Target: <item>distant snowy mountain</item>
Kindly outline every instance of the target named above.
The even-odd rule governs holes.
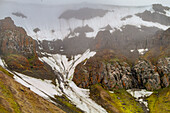
[[[128,7],[108,5],[83,4],[77,5],[56,5],[26,4],[10,2],[2,2],[0,9],[0,19],[2,19],[9,16],[14,20],[15,24],[24,28],[28,34],[35,39],[42,40],[52,40],[63,39],[69,35],[69,38],[80,35],[76,33],[72,32],[77,28],[82,27],[87,25],[94,30],[85,33],[86,37],[95,37],[99,31],[102,31],[104,27],[108,26],[108,25],[112,28],[109,32],[113,32],[117,29],[122,30],[121,26],[122,27],[126,25],[131,25],[135,26],[140,29],[142,25],[143,26],[150,27],[154,27],[165,30],[170,26],[170,12],[169,8],[161,6],[154,6],[132,7]],[[167,23],[166,25],[158,20],[158,19]],[[37,27],[39,31],[34,32]],[[147,14],[150,18],[145,18]],[[151,18],[155,21],[150,20]],[[72,35],[68,34],[72,33]]]

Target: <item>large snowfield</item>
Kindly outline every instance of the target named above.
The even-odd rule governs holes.
[[[0,19],[4,19],[6,17],[11,17],[14,21],[17,26],[19,26],[23,27],[30,36],[37,40],[52,40],[63,39],[69,35],[71,29],[73,31],[75,28],[80,27],[87,25],[93,29],[95,31],[86,33],[87,38],[88,37],[95,37],[97,33],[101,30],[101,28],[105,27],[109,24],[112,28],[111,33],[115,29],[120,29],[121,31],[121,27],[125,25],[131,25],[135,26],[139,28],[143,25],[143,26],[152,27],[156,27],[165,30],[170,26],[160,25],[162,24],[142,20],[141,18],[136,16],[135,14],[144,12],[146,10],[154,12],[153,8],[152,10],[152,5],[148,6],[132,7],[126,6],[128,7],[121,7],[109,5],[92,5],[86,4],[82,5],[53,5],[31,4],[27,4],[11,2],[1,2],[0,11]],[[70,9],[73,10],[77,10],[81,8],[86,8],[86,7],[94,9],[99,9],[108,10],[108,12],[102,17],[96,17],[86,20],[82,20],[74,18],[68,19],[61,19],[59,18],[62,13]],[[27,17],[26,18],[18,17],[18,16],[11,14],[14,13],[20,13]],[[32,30],[39,27],[40,31],[36,33]],[[124,20],[120,20],[123,18],[130,15],[131,15],[131,17]],[[170,11],[166,10],[166,15],[169,16],[170,12]],[[56,31],[54,32],[51,31]]]

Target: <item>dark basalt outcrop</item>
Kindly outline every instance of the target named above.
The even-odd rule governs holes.
[[[135,66],[134,66],[132,71],[138,82],[138,86],[142,88],[146,88],[148,90],[156,90],[161,88],[161,85],[160,76],[157,71],[156,68],[156,66],[154,66],[149,62],[145,60],[139,60]]]
[[[93,32],[94,30],[90,27],[87,25],[86,26],[80,27],[75,28],[74,31],[76,33],[82,33]]]
[[[129,16],[124,17],[121,19],[122,21],[127,19],[133,17],[132,15],[127,15]]]
[[[68,20],[72,18],[74,18],[82,20],[86,20],[91,19],[97,17],[103,17],[108,11],[109,10],[98,9],[86,8],[82,8],[78,10],[68,10],[61,14],[59,18],[61,19],[65,19]]]
[[[160,4],[153,4],[152,8],[157,12],[165,14],[167,13],[164,11],[170,10],[170,8],[168,7],[163,6]]]
[[[12,15],[14,15],[18,17],[25,18],[26,18],[28,17],[23,14],[19,12],[13,12]]]
[[[160,23],[160,24],[168,26],[166,25],[170,25],[170,17],[169,17],[165,15],[167,13],[164,11],[168,11],[170,8],[169,7],[165,7],[160,4],[155,4],[152,6],[155,11],[156,12],[151,13],[153,12],[147,10],[142,13],[135,14],[141,18],[143,19],[141,20],[147,21]]]

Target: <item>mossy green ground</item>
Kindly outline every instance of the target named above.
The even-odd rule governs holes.
[[[8,75],[5,74],[1,71],[0,72],[0,113],[36,113],[64,113],[64,111],[60,109],[53,104],[47,101],[41,97],[40,97],[36,94],[32,92],[29,88],[27,88],[16,82],[13,78],[12,78],[8,76],[12,76],[10,74]],[[0,68],[2,70],[3,68],[2,69]]]
[[[111,103],[111,104],[119,109],[119,111],[123,112],[124,113],[136,113],[134,112],[139,113],[143,113],[143,110],[141,106],[138,102],[136,102],[134,98],[128,93],[127,92],[125,89],[120,89],[115,91],[113,92],[115,93],[110,93],[108,90],[107,92],[111,97],[113,99],[114,103]]]
[[[3,97],[0,96],[0,98],[2,98],[6,100],[10,105],[9,105],[12,109],[13,107],[13,112],[20,113],[20,109],[16,102],[15,101],[15,100],[12,93],[7,86],[5,86],[0,80],[0,93],[3,94]],[[0,71],[1,71],[5,74],[13,78],[13,75],[6,70],[0,66]],[[0,112],[3,113],[8,113],[9,111],[2,105],[0,105]]]
[[[1,98],[5,99],[9,104],[9,107],[12,108],[12,109],[8,110],[10,109],[6,110],[8,109],[6,108],[2,105],[0,105],[0,112],[3,113],[7,113],[11,110],[13,110],[10,112],[21,113],[20,108],[16,102],[11,91],[10,90],[10,89],[1,82],[0,83],[0,92],[3,96],[4,97],[0,97]]]
[[[1,71],[5,74],[13,78],[13,74],[10,73],[2,67],[0,65],[0,71]]]
[[[99,85],[95,85],[91,87],[90,96],[91,98],[103,107],[110,113],[116,112],[127,113],[143,113],[143,111],[142,107],[139,103],[135,101],[134,97],[133,97],[128,93],[127,93],[125,89],[122,89],[114,91],[114,93],[110,93],[110,92],[104,89]]]
[[[55,99],[56,102],[57,100],[57,104],[58,103],[64,107],[63,110],[64,108],[67,112],[72,113],[83,113],[83,111],[79,110],[81,109],[76,108],[76,106],[70,103],[70,101],[67,97],[63,95],[64,96],[55,96],[56,101]],[[61,108],[62,110],[62,107]]]
[[[150,112],[151,113],[170,113],[170,87],[162,89],[161,89],[157,91],[156,91],[148,98],[147,98],[149,106]]]

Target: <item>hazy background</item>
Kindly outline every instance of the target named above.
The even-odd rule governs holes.
[[[167,6],[170,6],[170,0],[0,0],[1,1],[10,1],[26,3],[41,4],[57,5],[62,4],[74,4],[86,2],[86,3],[90,3],[105,4],[121,5],[126,6],[140,6],[149,5],[157,3],[160,3]]]

